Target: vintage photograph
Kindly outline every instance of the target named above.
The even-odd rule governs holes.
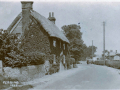
[[[0,0],[0,90],[99,90],[120,90],[120,0],[58,0]]]

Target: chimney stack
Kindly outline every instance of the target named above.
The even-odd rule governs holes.
[[[32,9],[32,7],[33,1],[21,1],[22,5],[22,9]]]
[[[24,35],[25,30],[28,30],[28,28],[30,21],[30,10],[32,10],[32,6],[33,2],[31,1],[21,1],[22,7],[22,35]]]
[[[117,54],[117,49],[116,52]]]
[[[48,19],[55,24],[56,18],[55,20],[54,13],[55,12],[52,12],[52,16],[51,17],[51,12],[49,12],[49,16]]]

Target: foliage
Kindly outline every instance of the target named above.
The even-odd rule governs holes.
[[[23,49],[20,49],[19,47],[21,40],[17,38],[17,35],[15,34],[11,34],[5,33],[1,35],[1,39],[3,43],[2,44],[0,50],[0,59],[3,60],[4,66],[15,67],[20,67],[30,65],[35,65],[44,64],[44,60],[45,54],[37,52],[33,52],[27,53],[25,54]]]
[[[92,47],[93,49],[93,57],[97,56],[95,54],[97,47],[95,46],[90,46],[88,47],[84,50],[84,54],[87,58],[88,57],[92,58]]]
[[[81,64],[78,60],[76,64]]]
[[[73,68],[77,68],[77,65],[75,64],[73,64]]]
[[[30,56],[27,55],[25,56],[26,55],[22,56],[21,55],[14,53],[16,52],[12,53],[14,52],[10,53],[8,53],[8,57],[5,57],[4,64],[5,62],[5,66],[14,67],[20,67],[30,65],[37,65],[44,64],[45,60],[44,62],[45,58],[44,60],[44,55],[42,54],[36,54],[36,53]]]
[[[75,59],[73,57],[72,59],[70,55],[67,55],[66,58],[67,68],[70,69],[71,69],[71,66],[69,65],[75,64]]]
[[[59,66],[60,68],[59,64],[54,64],[56,65],[53,64],[51,68],[49,70],[49,74],[51,74],[55,73],[59,71]]]
[[[31,65],[35,65],[44,64],[45,62],[45,54],[44,53],[36,52],[32,52],[30,53],[26,53],[25,56],[26,57],[29,59],[29,62],[26,63],[29,63]]]
[[[78,60],[79,61],[81,59],[85,59],[87,57],[91,57],[92,55],[92,46],[87,47],[84,43],[84,41],[82,39],[82,35],[81,30],[80,32],[81,27],[75,24],[71,24],[73,25],[69,25],[65,26],[67,25],[62,26],[63,32],[70,42],[69,47],[70,54],[71,54],[74,59],[75,57],[75,60],[76,64]],[[94,49],[93,53],[95,53],[97,48],[98,47],[93,46],[93,51]]]
[[[66,26],[66,25],[62,27],[64,33],[70,42],[69,49],[71,56],[72,54],[74,59],[75,57],[75,61],[77,61],[79,57],[80,59],[81,55],[81,51],[82,53],[83,51],[81,47],[83,45],[82,34],[80,31],[80,26],[78,26],[74,24],[72,25],[70,25]]]

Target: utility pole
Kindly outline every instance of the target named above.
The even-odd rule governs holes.
[[[92,41],[92,61],[93,59],[93,39]]]
[[[103,60],[105,61],[105,22],[103,22]],[[105,64],[105,62],[103,63]]]

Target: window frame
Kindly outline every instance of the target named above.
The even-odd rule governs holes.
[[[65,50],[66,49],[65,44],[64,42],[63,44],[63,49]]]
[[[56,47],[56,39],[53,39],[53,46]]]

